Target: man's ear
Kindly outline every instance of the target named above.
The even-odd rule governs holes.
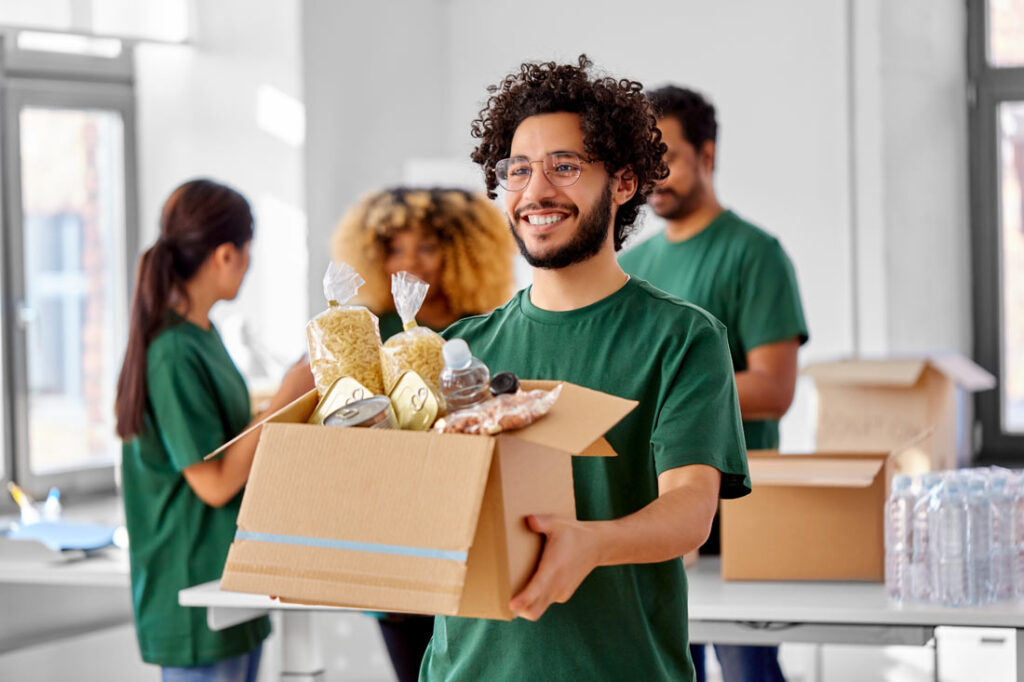
[[[633,198],[638,189],[638,183],[637,178],[631,166],[626,166],[613,176],[612,198],[614,203],[621,206]]]
[[[716,143],[711,140],[706,140],[701,147],[699,158],[700,167],[706,172],[710,174],[715,170],[716,156]]]

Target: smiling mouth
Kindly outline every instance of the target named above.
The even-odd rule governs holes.
[[[530,215],[525,217],[529,223],[529,224],[537,226],[544,226],[558,223],[564,220],[567,217],[563,215]]]

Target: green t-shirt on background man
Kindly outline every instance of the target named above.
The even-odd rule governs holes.
[[[722,471],[721,498],[737,497],[750,492],[733,372],[722,325],[706,313],[633,278],[617,292],[585,308],[560,313],[539,309],[530,302],[529,288],[489,315],[468,318],[449,327],[442,335],[466,339],[474,355],[487,364],[492,372],[512,371],[524,379],[562,380],[639,402],[639,406],[605,435],[617,457],[574,457],[573,470],[577,515],[580,520],[615,519],[634,513],[658,497],[658,474],[686,464],[707,464]],[[694,674],[687,646],[687,582],[681,559],[657,563],[599,567],[590,574],[565,604],[553,604],[536,623],[520,619],[509,622],[439,616],[421,671],[421,680],[687,680]]]
[[[793,266],[776,238],[737,216],[734,212],[727,210],[721,213],[701,232],[682,242],[671,242],[661,232],[623,254],[618,261],[627,273],[646,280],[658,288],[707,310],[725,325],[734,369],[738,372],[747,369],[746,358],[748,351],[762,345],[797,338],[801,344],[807,341],[808,333]],[[774,419],[743,422],[747,449],[773,449],[779,446],[778,422]]]
[[[147,351],[147,400],[143,433],[123,445],[122,474],[136,631],[143,661],[173,667],[203,665],[248,653],[270,634],[269,620],[265,617],[220,631],[211,631],[207,626],[205,609],[178,606],[178,590],[220,578],[234,533],[242,493],[218,509],[205,504],[192,490],[181,471],[201,459],[244,429],[250,421],[249,392],[214,326],[207,331],[171,313],[168,327],[153,340]]]

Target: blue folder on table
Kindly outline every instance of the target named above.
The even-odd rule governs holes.
[[[112,545],[115,527],[111,526],[77,523],[67,521],[43,522],[18,527],[7,534],[8,539],[34,540],[45,545],[53,551],[76,550],[96,550]]]

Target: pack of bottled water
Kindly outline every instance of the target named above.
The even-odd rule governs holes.
[[[992,467],[926,473],[919,476],[895,475],[885,510],[885,578],[888,595],[895,601],[917,601],[954,607],[971,606],[1024,598],[1024,472]]]

